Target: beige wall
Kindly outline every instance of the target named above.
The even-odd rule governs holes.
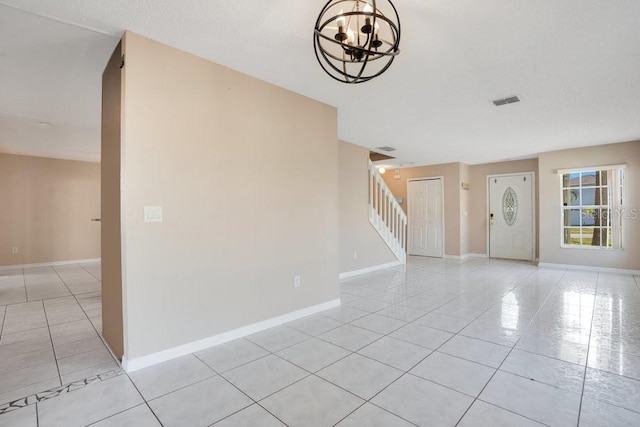
[[[123,318],[122,280],[121,257],[121,205],[120,201],[121,145],[121,94],[122,90],[121,81],[121,43],[119,43],[112,55],[103,74],[102,105],[101,171],[102,181],[101,185],[102,235],[102,312],[103,324],[102,331],[105,339],[116,356],[121,359],[124,353]]]
[[[405,200],[402,206],[406,213],[407,205],[407,181],[411,179],[442,176],[444,180],[445,204],[445,254],[452,256],[463,256],[467,254],[487,254],[487,192],[486,175],[532,171],[537,173],[537,159],[525,160],[476,165],[469,165],[457,163],[400,169],[401,179],[394,179],[395,171],[391,170],[383,176],[395,197],[401,197]],[[462,182],[471,184],[469,190],[462,189]]]
[[[539,157],[540,209],[540,262],[551,263],[625,269],[640,270],[640,220],[633,212],[637,212],[640,207],[640,141],[543,153]],[[557,169],[577,168],[613,164],[626,164],[625,176],[626,210],[623,216],[623,250],[601,250],[561,248],[561,200],[560,177],[557,173]]]
[[[468,253],[475,254],[487,254],[487,226],[488,222],[487,213],[487,175],[493,175],[526,172],[535,172],[536,176],[536,205],[535,209],[536,215],[536,257],[538,254],[538,244],[537,230],[539,229],[538,200],[538,159],[528,159],[524,160],[492,163],[469,166],[470,175],[470,189],[467,193],[469,198],[469,206],[467,218],[468,222]]]
[[[53,159],[4,154],[0,154],[0,265],[12,265],[53,262],[96,258],[100,258],[100,222],[91,222],[91,218],[100,218],[100,165],[96,163]],[[12,247],[18,247],[18,254],[12,254]]]
[[[447,164],[419,167],[400,169],[400,179],[394,179],[395,171],[391,170],[384,174],[383,177],[388,186],[396,198],[401,197],[403,200],[402,208],[407,213],[407,181],[411,179],[435,177],[444,177],[444,188],[445,244],[444,251],[445,255],[457,256],[461,255],[460,248],[461,237],[460,218],[460,206],[461,202],[460,185],[461,163],[450,163]]]
[[[340,249],[340,273],[348,272],[397,261],[394,255],[370,223],[368,217],[369,190],[368,177],[368,168],[369,150],[355,145],[339,141],[339,167]]]
[[[287,313],[339,298],[338,278],[339,268],[338,158],[336,109],[131,33],[126,33],[124,41],[122,174],[123,244],[123,284],[125,295],[125,356],[130,360]],[[144,205],[163,206],[164,222],[144,223]],[[301,287],[293,288],[294,275],[301,275]]]
[[[405,199],[403,207],[406,211],[406,180],[425,177],[445,176],[445,254],[450,255],[487,254],[487,175],[493,175],[526,172],[536,172],[536,254],[540,262],[636,270],[640,269],[640,208],[640,193],[635,189],[640,188],[640,141],[542,153],[538,159],[533,159],[476,165],[450,164],[401,169],[401,180],[393,179],[393,172],[384,175],[385,180],[395,196]],[[561,232],[560,179],[556,169],[589,167],[610,164],[625,164],[626,208],[623,218],[624,236],[624,249],[620,251],[600,251],[589,249],[578,249],[560,248]],[[461,182],[467,182],[471,185],[469,191],[461,189]]]

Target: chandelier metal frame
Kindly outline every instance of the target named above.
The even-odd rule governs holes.
[[[391,12],[386,15],[377,8],[381,1],[371,0],[329,0],[322,9],[316,22],[314,33],[314,47],[317,60],[326,73],[336,80],[345,83],[354,84],[366,82],[382,74],[388,69],[399,52],[399,45],[401,32],[400,23],[396,8],[390,0],[384,0],[390,7]],[[340,13],[335,13],[340,7]]]

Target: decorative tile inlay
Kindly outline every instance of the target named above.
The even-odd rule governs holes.
[[[40,402],[57,397],[64,394],[83,388],[90,384],[98,383],[123,374],[126,372],[123,369],[119,368],[114,370],[80,380],[72,382],[71,383],[15,400],[6,404],[0,405],[0,415]]]
[[[513,187],[508,187],[505,191],[502,198],[502,206],[503,216],[505,221],[509,226],[513,226],[517,220],[518,206],[518,200],[516,192],[511,188]]]

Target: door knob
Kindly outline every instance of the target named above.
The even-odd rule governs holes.
[[[91,221],[96,222],[100,222],[101,220],[101,218],[91,218]]]

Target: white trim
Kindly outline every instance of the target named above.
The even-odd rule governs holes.
[[[576,172],[598,171],[614,169],[626,169],[626,164],[618,164],[616,165],[609,165],[597,166],[587,167],[573,168],[557,169],[557,174],[560,175]]]
[[[536,180],[536,171],[526,171],[524,172],[518,172],[486,175],[486,186],[485,190],[486,206],[486,253],[488,258],[491,258],[490,253],[490,212],[491,208],[490,203],[490,179],[495,177],[516,176],[520,175],[531,174],[531,180],[532,188],[531,186],[532,220],[532,255],[530,260],[522,260],[525,261],[532,261],[536,260],[535,253],[536,255],[538,227],[537,225],[536,210],[537,209],[536,202],[537,197]]]
[[[183,356],[236,339],[240,338],[283,324],[329,309],[340,306],[340,299],[336,299],[324,303],[309,307],[249,325],[213,336],[165,350],[144,356],[129,359],[123,357],[122,362],[122,366],[125,371],[130,372]]]
[[[564,264],[548,263],[538,263],[538,266],[541,267],[561,269],[578,270],[590,271],[604,273],[614,273],[632,275],[640,275],[640,270],[623,269],[603,267],[591,266]]]
[[[369,159],[368,163],[369,179],[369,210],[369,222],[381,237],[399,261],[406,263],[406,237],[407,216],[381,175]]]
[[[356,276],[380,270],[394,267],[404,265],[403,261],[394,261],[387,263],[373,266],[362,269],[345,272],[339,274],[339,278],[340,280]]]
[[[83,259],[75,260],[61,261],[42,263],[22,264],[18,265],[14,265],[0,266],[0,271],[5,270],[24,268],[40,267],[55,266],[78,264],[91,263],[100,262],[102,258],[94,258],[90,259]]]
[[[464,259],[475,258],[488,258],[488,254],[470,253],[466,253],[468,254],[463,255]]]
[[[561,174],[557,175],[560,181],[560,214],[559,219],[561,232],[559,236],[560,240],[560,248],[565,249],[614,251],[624,250],[622,235],[624,231],[623,223],[621,217],[617,219],[619,225],[615,226],[612,220],[608,228],[611,228],[612,247],[597,245],[594,246],[581,244],[566,244],[564,240],[566,228],[579,228],[581,237],[583,228],[588,228],[591,226],[581,225],[575,226],[565,224],[565,214],[567,210],[571,216],[571,210],[578,210],[581,214],[584,209],[605,209],[615,218],[614,212],[622,212],[625,199],[620,203],[621,199],[624,199],[625,194],[624,176],[620,180],[620,174],[607,169],[607,182],[606,187],[608,191],[611,203],[596,205],[594,200],[594,205],[584,204],[581,197],[580,204],[566,206],[564,198],[565,191],[570,191],[577,190],[580,192],[594,187],[583,186],[581,182],[578,187],[565,187]],[[595,168],[586,168],[585,171],[591,171]],[[619,193],[621,185],[623,194]],[[617,169],[622,169],[619,164]],[[577,172],[585,172],[583,171],[574,171]],[[601,183],[602,187],[606,186]]]
[[[473,258],[488,258],[488,254],[468,253],[467,254],[461,255],[455,255],[445,254],[443,258],[448,259],[462,260],[463,261]]]

